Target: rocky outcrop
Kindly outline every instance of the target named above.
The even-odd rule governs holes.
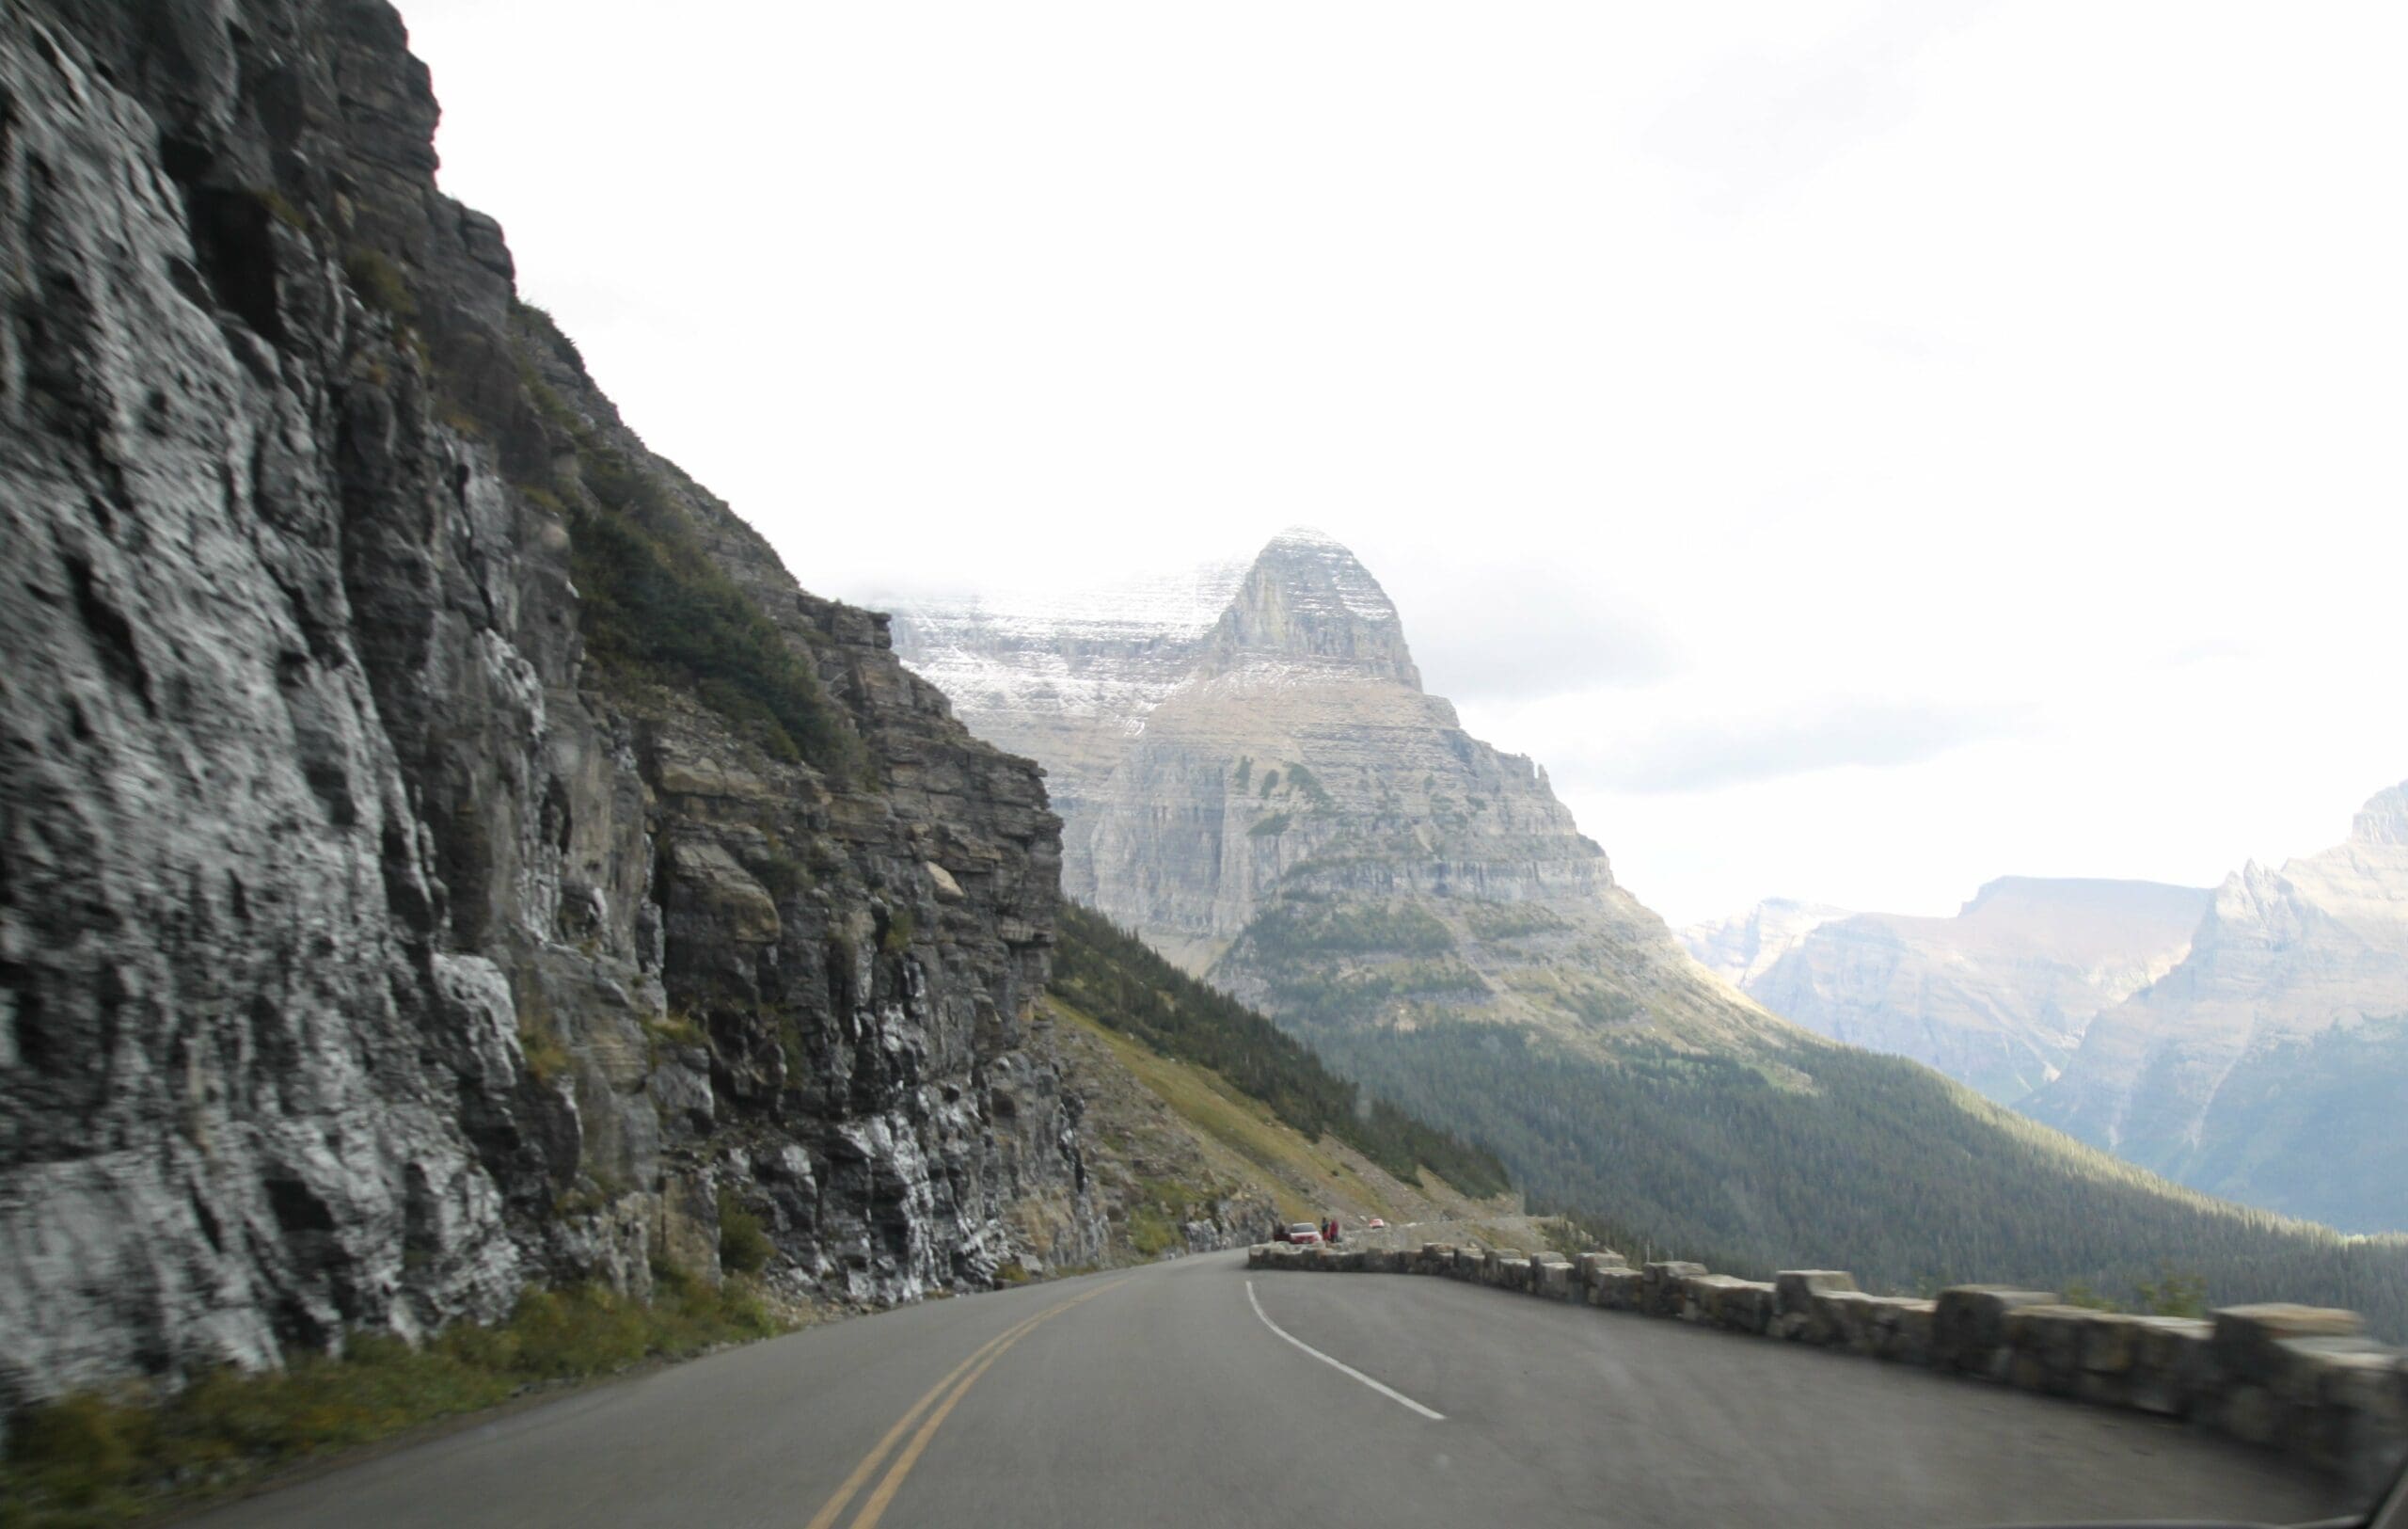
[[[2393,1126],[2408,1060],[2396,1021],[2408,1013],[2408,784],[2380,792],[2362,808],[2345,843],[2270,869],[2251,863],[2218,887],[2183,961],[2160,980],[2096,1019],[2059,1078],[2024,1106],[2036,1118],[2198,1187],[2364,1231],[2400,1228],[2408,1164]]]
[[[1922,1060],[2002,1103],[2014,1104],[2054,1077],[2075,1050],[2093,1017],[2166,973],[2182,958],[2210,900],[2209,892],[2144,882],[2004,877],[1988,884],[1951,918],[1817,912],[1772,901],[1741,917],[1684,932],[1690,951],[1776,1013],[1836,1041]]]
[[[9,577],[0,600],[0,1405],[75,1385],[330,1345],[359,1325],[412,1331],[503,1312],[530,1281],[598,1279],[641,1294],[663,1264],[717,1279],[721,1209],[741,1207],[770,1232],[769,1282],[792,1297],[870,1302],[986,1279],[1016,1255],[1085,1262],[1101,1249],[1069,1097],[1023,1040],[1057,897],[1058,830],[1034,767],[972,741],[935,691],[896,665],[880,618],[804,595],[756,534],[626,429],[548,320],[518,304],[499,227],[436,192],[430,82],[383,0],[38,0],[0,11],[0,499]],[[670,623],[626,593],[685,600]]]

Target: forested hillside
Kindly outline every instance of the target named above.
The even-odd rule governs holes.
[[[1644,1254],[1698,1258],[1719,1269],[1760,1275],[1783,1266],[1851,1268],[1868,1287],[1907,1291],[1956,1282],[2010,1282],[2058,1289],[2080,1282],[2114,1300],[2170,1272],[2202,1279],[2210,1303],[2282,1298],[2357,1309],[2386,1336],[2408,1334],[2408,1239],[2353,1237],[2197,1195],[2038,1126],[1915,1063],[1831,1045],[1798,1051],[1773,1064],[1633,1044],[1610,1061],[1575,1055],[1516,1029],[1444,1022],[1406,1030],[1315,1032],[1331,1063],[1435,1123],[1472,1134],[1511,1165],[1533,1205],[1595,1217]]]
[[[1328,1135],[1347,1143],[1409,1185],[1425,1167],[1465,1195],[1483,1198],[1509,1187],[1505,1170],[1495,1155],[1425,1123],[1385,1099],[1364,1097],[1355,1084],[1328,1072],[1311,1051],[1259,1014],[1173,967],[1139,939],[1089,909],[1064,902],[1051,990],[1113,1028],[1134,1036],[1164,1055],[1210,1068],[1310,1139]]]

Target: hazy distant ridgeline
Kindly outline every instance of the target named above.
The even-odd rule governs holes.
[[[2142,882],[2003,877],[1985,885],[1956,916],[1944,918],[1814,909],[1775,900],[1730,919],[1692,926],[1681,933],[1691,953],[1775,1012],[1832,1039],[1924,1061],[2002,1104],[2014,1104],[2051,1080],[2074,1054],[2092,1018],[2164,974],[2184,955],[2211,895],[2209,891]]]
[[[2408,1230],[2408,1142],[2391,1123],[2408,1103],[2408,1054],[2395,1018],[2408,1012],[2408,850],[2401,845],[2401,789],[2390,789],[2366,804],[2346,844],[2272,870],[2251,865],[2210,892],[2138,882],[1995,880],[1951,919],[1847,913],[1779,900],[1683,932],[1692,953],[1776,1012],[1838,1040],[1918,1059],[2036,1118],[2198,1189],[2356,1231]]]
[[[2034,1117],[2202,1188],[2365,1230],[2408,1230],[2408,1051],[2396,1018],[2408,1012],[2408,784],[2379,792],[2362,806],[2344,844],[2269,868],[2250,863],[2218,887],[2182,962],[2163,978],[2096,1019],[2062,1075],[2021,1105]]]

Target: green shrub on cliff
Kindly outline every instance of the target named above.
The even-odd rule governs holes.
[[[404,322],[414,321],[419,311],[415,295],[401,268],[384,253],[365,246],[353,247],[345,256],[344,271],[350,285],[366,305]]]
[[[719,1198],[720,1254],[722,1266],[732,1274],[754,1274],[765,1268],[775,1250],[758,1217],[743,1207],[733,1195],[723,1190]]]
[[[580,628],[593,661],[694,693],[705,705],[750,730],[774,757],[807,761],[832,778],[849,781],[858,772],[863,755],[859,741],[803,653],[712,557],[692,521],[652,473],[589,433],[579,443],[579,462],[590,499],[571,508],[571,572],[581,597]]]

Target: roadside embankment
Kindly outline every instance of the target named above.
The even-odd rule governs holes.
[[[1537,1253],[1426,1242],[1414,1249],[1257,1246],[1249,1250],[1249,1268],[1411,1274],[1452,1279],[1608,1310],[1671,1318],[1738,1333],[1824,1346],[2064,1397],[2178,1419],[2251,1445],[2273,1449],[2359,1485],[2378,1485],[2408,1458],[2408,1355],[2366,1337],[2362,1319],[2353,1312],[2279,1303],[2217,1309],[2205,1319],[2131,1315],[2066,1304],[2058,1294],[1992,1285],[1956,1285],[1929,1299],[1871,1295],[1842,1270],[1786,1270],[1768,1282],[1714,1274],[1700,1264],[1663,1260],[1634,1268],[1618,1252]]]

